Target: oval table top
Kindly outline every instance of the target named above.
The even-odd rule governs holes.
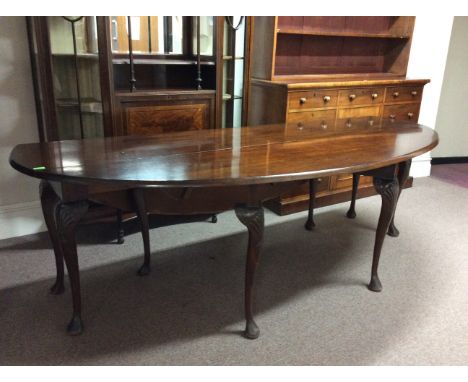
[[[420,124],[391,122],[382,125],[323,128],[315,122],[306,123],[280,124],[235,128],[231,128],[168,133],[151,136],[128,136],[60,141],[45,143],[22,144],[15,147],[10,156],[10,164],[19,171],[31,176],[48,180],[107,183],[123,182],[129,185],[182,186],[239,185],[279,182],[313,178],[336,174],[366,171],[404,161],[430,150],[438,144],[438,134],[433,130]]]

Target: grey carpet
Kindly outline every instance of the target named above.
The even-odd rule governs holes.
[[[47,235],[43,234],[0,241],[0,364],[63,364],[240,365],[397,365],[468,364],[468,190],[431,178],[415,179],[415,187],[403,192],[396,219],[401,235],[397,239],[386,237],[379,271],[384,288],[380,294],[367,291],[366,284],[369,279],[374,233],[380,206],[378,196],[357,201],[357,218],[353,221],[345,218],[347,203],[319,209],[316,216],[317,228],[313,233],[303,230],[305,212],[281,218],[267,211],[264,248],[257,278],[256,320],[262,330],[258,340],[246,340],[239,334],[243,328],[243,277],[247,233],[231,211],[221,214],[218,223],[197,222],[152,229],[153,271],[149,277],[137,277],[135,273],[141,261],[142,242],[133,222],[127,226],[128,235],[124,245],[111,244],[115,227],[82,227],[78,235],[84,309],[85,333],[78,337],[69,337],[63,332],[72,312],[69,286],[63,296],[51,296],[47,292],[54,279],[54,262]]]

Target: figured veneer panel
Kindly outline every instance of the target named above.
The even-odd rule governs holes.
[[[171,132],[190,130],[199,130],[208,128],[208,121],[209,105],[205,103],[199,104],[164,105],[150,106],[144,106],[130,107],[126,108],[127,130],[128,135],[153,135],[158,133]]]

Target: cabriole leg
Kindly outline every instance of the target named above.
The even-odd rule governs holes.
[[[258,262],[263,239],[264,225],[264,212],[262,207],[248,207],[240,206],[235,209],[237,217],[247,228],[249,233],[245,281],[245,310],[246,326],[244,334],[245,337],[251,339],[256,339],[260,333],[259,329],[253,318],[253,291],[254,277]]]
[[[403,162],[399,163],[398,168],[398,179],[400,187],[399,193],[397,199],[397,203],[398,201],[402,190],[409,176],[409,174],[411,166],[411,160],[410,160]],[[394,237],[398,237],[399,235],[399,230],[395,227],[394,222],[394,217],[393,215],[388,231],[388,235]]]
[[[350,207],[346,215],[348,218],[352,219],[356,218],[355,207],[357,192],[359,186],[360,174],[355,173],[354,175],[353,173],[352,195]]]
[[[54,191],[51,185],[46,180],[41,180],[39,188],[42,209],[44,218],[53,247],[55,257],[56,269],[56,280],[54,284],[50,289],[51,293],[56,295],[64,293],[64,263],[63,254],[56,223],[56,212],[58,207],[60,206],[61,200]]]
[[[143,264],[138,271],[138,275],[142,276],[147,275],[150,273],[151,268],[150,264],[151,260],[150,245],[149,232],[149,224],[147,211],[145,202],[143,189],[135,189],[133,191],[134,201],[136,206],[137,212],[138,217],[140,222],[142,237],[144,246],[144,260]]]
[[[381,178],[377,176],[374,176],[373,183],[376,190],[382,197],[382,205],[377,228],[373,256],[371,278],[368,288],[372,291],[379,292],[382,290],[382,286],[378,276],[378,267],[381,251],[385,236],[394,213],[399,191],[399,184],[398,180],[395,176],[392,178]]]
[[[75,229],[78,223],[87,211],[89,206],[87,201],[76,202],[61,204],[57,209],[56,218],[60,240],[66,265],[68,270],[72,294],[73,304],[73,316],[68,326],[67,330],[70,335],[76,335],[81,334],[83,327],[81,316],[81,302],[80,281],[79,268],[76,243],[75,238]]]
[[[117,210],[116,216],[117,218],[117,244],[123,244],[125,240],[124,237],[123,221],[123,217],[122,210],[118,209]]]
[[[314,217],[315,199],[316,197],[317,179],[310,179],[309,182],[309,203],[308,218],[305,224],[305,228],[310,231],[315,227]]]

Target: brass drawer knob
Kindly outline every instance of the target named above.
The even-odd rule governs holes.
[[[399,92],[394,92],[393,95],[394,99],[395,98],[399,97]]]
[[[352,126],[351,119],[348,119],[346,123],[346,127],[351,127]]]
[[[329,96],[324,96],[323,99],[324,102],[326,103],[330,101],[331,99],[331,97]]]
[[[411,94],[413,97],[417,95],[419,93],[416,91],[412,91]]]
[[[350,94],[349,96],[349,100],[352,101],[356,98],[356,95],[354,94]]]
[[[412,119],[414,115],[415,114],[411,112],[407,112],[409,113],[407,114],[409,119]]]
[[[299,99],[300,104],[302,104],[306,103],[307,99],[308,98],[303,97]]]
[[[324,180],[321,178],[317,178],[317,182],[321,182]]]
[[[396,115],[394,114],[390,114],[389,117],[392,121],[393,120],[396,118]]]
[[[322,121],[321,123],[321,127],[324,129],[327,129],[328,125],[327,125],[326,121]]]
[[[378,94],[377,93],[373,93],[371,96],[372,99],[374,100],[378,98]]]
[[[368,120],[368,122],[369,126],[373,126],[374,122],[374,121],[372,118]]]

